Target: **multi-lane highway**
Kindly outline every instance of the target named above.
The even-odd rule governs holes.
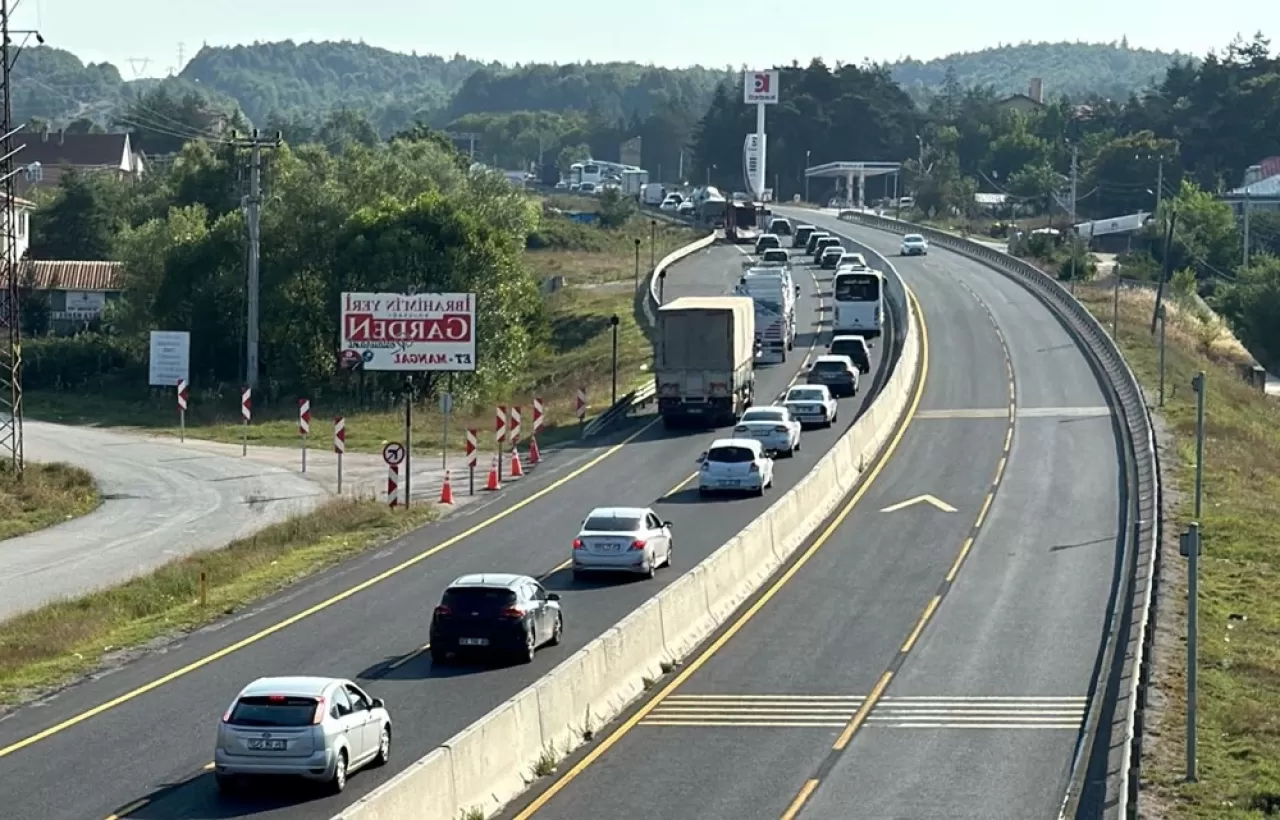
[[[795,458],[778,462],[776,488],[761,499],[702,501],[686,486],[696,471],[696,457],[717,433],[669,434],[650,415],[605,443],[562,453],[495,498],[292,589],[234,617],[0,721],[0,804],[21,808],[22,816],[48,818],[207,818],[251,815],[268,818],[327,816],[367,792],[552,668],[726,541],[804,474],[843,430],[806,432],[804,448]],[[269,789],[232,802],[219,797],[208,771],[216,722],[241,685],[259,676],[298,673],[351,675],[388,702],[397,727],[392,766],[355,774],[342,797],[318,799],[313,790]],[[542,651],[533,665],[514,668],[434,668],[424,650],[430,613],[447,583],[464,572],[510,570],[543,576],[548,587],[563,595],[567,629],[563,646]],[[651,581],[574,582],[563,568],[580,520],[593,506],[650,503],[675,526],[674,566]],[[738,249],[718,246],[677,265],[666,279],[666,296],[725,293],[741,274]],[[815,281],[804,275],[797,351],[787,364],[763,369],[759,375],[761,400],[780,393],[791,383],[809,345],[818,342],[822,312]],[[841,429],[846,428],[875,391],[844,401]],[[874,372],[883,377],[882,344],[875,347]]]
[[[678,817],[719,818],[968,818],[1021,820],[1056,817],[1064,792],[1099,649],[1120,534],[1121,479],[1110,409],[1084,355],[1045,307],[1013,281],[935,246],[928,257],[892,260],[920,301],[927,367],[904,435],[826,529],[802,550],[796,564],[650,696],[506,812],[519,820]],[[896,254],[899,238],[803,210],[787,215],[837,231],[887,255]]]

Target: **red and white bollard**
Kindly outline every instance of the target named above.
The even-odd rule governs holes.
[[[394,464],[389,464],[388,469],[387,492],[387,500],[389,507],[394,508],[399,505],[399,466]]]
[[[466,430],[465,438],[466,442],[466,454],[469,471],[469,495],[474,495],[475,491],[475,471],[477,466],[478,458],[477,452],[478,448],[478,430],[471,428]]]
[[[504,404],[496,407],[495,430],[495,437],[497,461],[498,480],[501,481],[502,469],[503,443],[506,437],[507,425],[507,408]]]
[[[345,419],[341,416],[336,416],[334,420],[333,448],[337,459],[337,493],[340,495],[342,491],[342,482],[343,456],[345,452]]]
[[[301,472],[306,473],[308,443],[311,417],[310,410],[310,403],[308,399],[303,398],[298,401],[299,407],[299,420],[298,425],[301,442]]]
[[[543,400],[539,397],[535,397],[532,402],[533,411],[532,430],[529,447],[529,459],[531,466],[540,463],[541,459],[540,450],[537,441],[537,436],[544,424],[545,418]]]
[[[185,415],[188,408],[188,382],[184,379],[177,380],[177,405],[179,413],[180,423],[180,441],[185,441]]]
[[[579,387],[577,391],[575,399],[575,414],[580,424],[584,424],[588,408],[588,399],[585,387]]]
[[[248,427],[251,421],[252,409],[252,403],[251,399],[252,391],[250,387],[246,386],[242,388],[241,399],[241,412],[243,423],[242,456],[247,456],[247,443]]]

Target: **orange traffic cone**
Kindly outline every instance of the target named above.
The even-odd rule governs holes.
[[[528,458],[531,464],[538,464],[541,460],[540,451],[535,437],[530,439]]]
[[[498,458],[496,455],[491,464],[485,489],[489,491],[498,491],[501,487],[498,476]]]
[[[512,478],[522,477],[525,474],[520,460],[517,448],[513,446],[511,457],[511,461],[510,474]]]
[[[446,470],[439,501],[442,504],[453,505],[455,501],[450,479],[450,472]]]

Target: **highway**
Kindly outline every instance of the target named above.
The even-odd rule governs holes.
[[[1120,535],[1121,498],[1117,440],[1101,390],[1083,354],[1042,304],[1008,278],[935,247],[927,258],[891,259],[918,297],[927,331],[926,373],[904,434],[831,522],[775,581],[647,698],[503,814],[517,820],[672,817],[817,819],[956,818],[1025,820],[1058,816],[1100,646]],[[836,230],[892,257],[899,238],[800,210],[787,215]]]
[[[734,535],[811,467],[842,429],[806,432],[802,453],[777,465],[777,487],[760,499],[702,501],[685,484],[695,474],[697,456],[717,433],[670,434],[651,416],[585,449],[568,449],[498,496],[286,591],[249,610],[0,720],[0,801],[40,818],[214,818],[251,815],[269,819],[329,816],[378,785],[558,664]],[[217,720],[238,689],[256,676],[305,673],[353,676],[388,703],[397,726],[392,765],[355,774],[341,798],[318,798],[314,789],[272,788],[235,801],[220,799],[207,769]],[[448,582],[463,573],[494,570],[544,575],[547,587],[563,595],[567,629],[562,646],[543,650],[533,665],[513,668],[433,668],[424,647],[431,610]],[[563,568],[579,521],[593,506],[650,503],[675,526],[675,567],[661,570],[654,582],[617,580],[575,583]],[[725,293],[741,273],[738,249],[718,246],[673,267],[666,281],[666,296]],[[818,337],[821,312],[813,281],[801,278],[798,353],[788,364],[760,370],[758,395],[762,400],[785,390],[806,350]],[[847,427],[874,391],[842,402],[841,428]],[[884,345],[876,345],[875,373]]]

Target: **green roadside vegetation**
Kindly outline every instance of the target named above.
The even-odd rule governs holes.
[[[48,463],[26,462],[21,481],[8,461],[0,463],[0,540],[19,536],[87,514],[99,506],[100,498],[95,482],[87,471],[64,463]]]
[[[134,580],[84,596],[48,605],[0,623],[0,706],[11,705],[67,683],[106,664],[123,653],[164,637],[198,628],[297,581],[402,534],[437,517],[435,509],[427,505],[392,510],[378,501],[333,499],[313,513],[276,524],[224,548],[178,559]]]
[[[1174,542],[1165,544],[1155,678],[1157,708],[1150,709],[1142,772],[1144,811],[1171,820],[1248,820],[1273,816],[1280,805],[1280,596],[1280,519],[1275,515],[1280,494],[1280,404],[1242,381],[1236,366],[1252,358],[1212,315],[1181,299],[1170,310],[1166,350],[1166,403],[1159,410],[1175,446],[1163,457],[1167,486],[1177,494],[1177,514],[1166,525],[1169,536],[1185,529],[1193,514],[1195,395],[1189,384],[1198,370],[1206,371],[1206,433],[1202,512],[1203,554],[1200,565],[1199,783],[1185,783],[1185,634],[1186,568]],[[1158,346],[1150,331],[1154,297],[1150,291],[1121,291],[1118,342],[1153,404],[1158,394]],[[1079,287],[1075,293],[1108,328],[1113,312],[1111,288]]]

